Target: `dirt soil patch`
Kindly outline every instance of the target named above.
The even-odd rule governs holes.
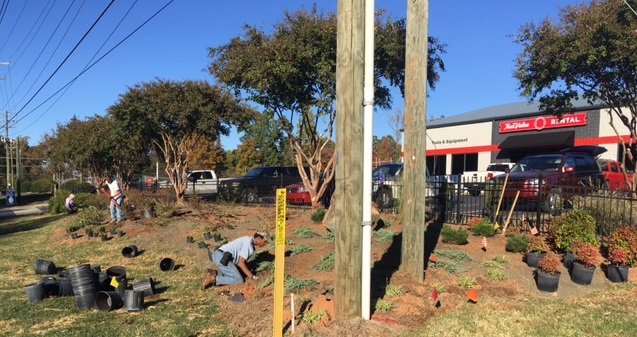
[[[483,237],[471,236],[467,245],[453,245],[439,242],[435,248],[436,262],[429,262],[424,282],[420,283],[399,270],[401,235],[400,219],[390,214],[381,214],[381,221],[376,224],[372,238],[372,305],[380,299],[391,304],[391,311],[372,310],[371,320],[337,320],[334,315],[334,270],[318,270],[314,267],[335,250],[327,227],[311,221],[312,210],[289,207],[287,212],[285,274],[301,281],[316,281],[311,285],[294,291],[295,307],[292,315],[290,292],[286,292],[284,303],[284,326],[287,334],[291,331],[294,317],[295,334],[325,336],[357,335],[378,336],[390,336],[425,324],[430,318],[455,309],[468,301],[468,289],[458,286],[461,280],[475,280],[474,290],[481,300],[489,297],[505,299],[509,301],[523,301],[530,298],[561,298],[579,296],[610,287],[610,283],[598,267],[591,285],[583,286],[573,283],[564,268],[557,293],[544,293],[537,290],[532,269],[527,266],[521,254],[505,252],[506,237],[501,234],[487,238],[487,246],[484,250]],[[197,249],[197,242],[203,239],[203,229],[210,228],[228,240],[264,229],[274,234],[275,211],[273,206],[245,206],[207,204],[169,219],[131,219],[116,226],[135,239],[139,246],[166,251],[179,261],[179,253],[194,249],[201,258],[195,265],[183,267],[200,269],[215,267],[208,259],[204,249]],[[273,286],[267,282],[273,276],[270,270],[257,271],[260,280],[248,280],[243,285],[214,287],[205,291],[205,296],[220,304],[220,315],[239,336],[272,336]],[[493,260],[497,257],[503,257],[508,261],[502,264],[507,279],[500,281],[490,281],[484,262]],[[456,274],[443,269],[448,252],[463,252],[470,258],[460,263]],[[257,252],[250,264],[254,271],[261,264],[274,263],[274,249],[272,245]],[[296,234],[302,226],[314,233],[314,237],[302,237]],[[403,290],[392,297],[386,295],[389,286]],[[238,303],[231,300],[235,294],[241,294],[246,300]],[[187,243],[186,236],[193,236],[196,243]],[[212,239],[205,241],[211,245],[221,245]],[[635,282],[636,278],[631,268],[630,281]],[[64,239],[67,244],[74,244],[77,240]],[[437,301],[432,298],[435,288],[438,296]],[[59,232],[60,240],[66,233]]]

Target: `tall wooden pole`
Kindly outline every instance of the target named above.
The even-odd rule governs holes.
[[[401,260],[401,270],[413,276],[421,283],[424,278],[424,248],[426,180],[425,182],[426,162],[426,108],[427,86],[428,18],[429,0],[409,0],[407,10],[405,89],[405,118],[404,122],[405,138],[403,205],[403,234]]]
[[[362,230],[361,225],[362,220],[363,142],[363,90],[364,68],[364,1],[356,0],[338,0],[336,87],[337,98],[336,103],[336,154],[335,245],[335,315],[339,320],[361,317]]]

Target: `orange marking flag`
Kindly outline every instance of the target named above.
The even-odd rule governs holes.
[[[466,295],[469,300],[475,303],[478,301],[479,297],[477,292],[473,289],[472,289],[468,291]]]

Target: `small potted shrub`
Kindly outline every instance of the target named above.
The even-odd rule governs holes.
[[[527,252],[525,256],[526,258],[526,262],[529,267],[537,267],[540,259],[546,256],[546,254],[549,250],[548,245],[543,237],[539,236],[532,236],[529,241],[527,248]]]
[[[634,266],[637,261],[637,228],[630,226],[626,226],[615,229],[608,237],[607,243],[609,250],[614,247],[621,248],[625,250],[627,255],[627,261],[625,264],[629,266]]]
[[[573,264],[571,275],[571,279],[578,284],[586,285],[591,284],[597,261],[601,255],[597,246],[590,243],[584,243],[577,249],[576,260]]]
[[[551,255],[541,258],[538,262],[538,269],[536,273],[537,280],[537,286],[540,291],[551,292],[557,291],[559,283],[559,278],[561,274],[561,262],[557,258]]]
[[[204,238],[206,240],[210,240],[212,237],[211,230],[209,228],[205,228],[203,232]]]
[[[608,256],[609,264],[606,271],[607,278],[612,282],[617,283],[623,282],[627,282],[628,278],[629,267],[628,265],[629,261],[628,257],[630,252],[618,246],[609,247]]]

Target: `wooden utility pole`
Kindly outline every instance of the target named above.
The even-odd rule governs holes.
[[[337,319],[348,319],[360,317],[361,313],[362,233],[361,223],[362,219],[363,143],[363,90],[364,68],[364,1],[356,0],[338,0],[336,87],[337,98],[336,103],[336,150],[335,247],[335,314]]]
[[[401,262],[401,270],[413,276],[421,283],[424,278],[424,245],[426,181],[426,119],[428,28],[429,0],[413,0],[408,2],[407,15],[405,81],[405,132],[404,176],[402,221],[403,225],[403,232]]]

